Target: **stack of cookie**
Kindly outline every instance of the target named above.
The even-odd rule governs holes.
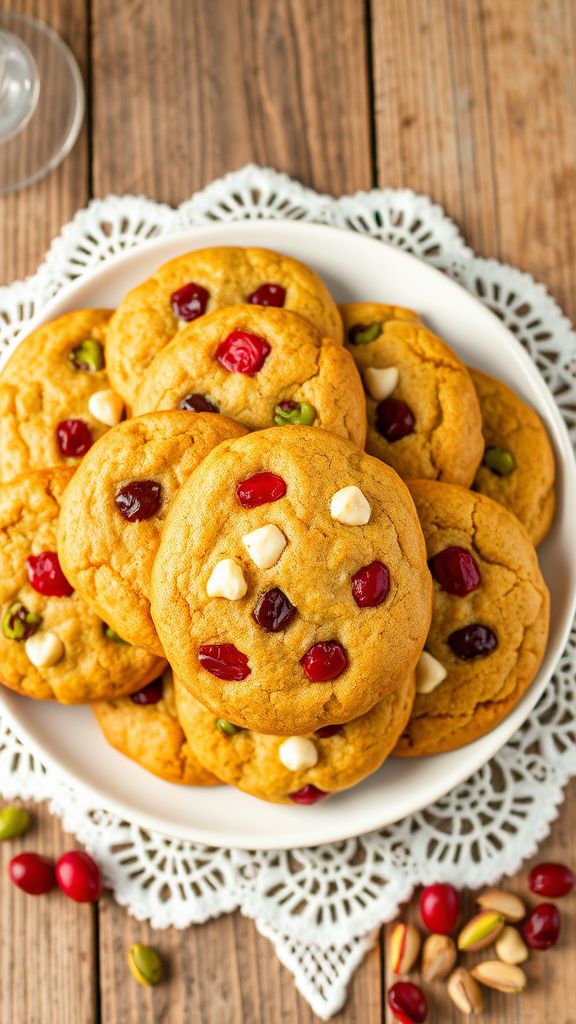
[[[195,786],[226,782],[264,800],[307,805],[355,784],[377,769],[391,752],[410,757],[457,748],[490,730],[516,704],[538,669],[546,645],[549,601],[534,547],[549,529],[554,512],[554,459],[538,416],[502,383],[471,370],[409,310],[369,302],[337,306],[316,273],[293,259],[260,249],[215,248],[176,258],[126,296],[117,310],[82,310],[43,326],[19,345],[0,376],[0,680],[28,697],[89,704],[111,745],[164,779]]]

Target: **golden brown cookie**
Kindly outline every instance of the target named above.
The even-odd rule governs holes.
[[[340,307],[345,329],[346,347],[352,354],[363,379],[366,392],[368,428],[366,450],[392,466],[403,479],[437,479],[470,487],[483,452],[480,408],[471,379],[465,367],[451,349],[421,323],[412,311],[376,303],[350,303]]]
[[[151,612],[167,656],[179,680],[217,716],[256,731],[282,735],[301,734],[357,717],[403,686],[422,649],[430,621],[431,584],[421,530],[408,490],[392,469],[343,440],[319,430],[305,428],[261,431],[224,444],[209,455],[182,487],[169,512],[153,571]]]
[[[494,499],[514,513],[526,528],[534,544],[540,543],[550,528],[554,516],[556,496],[554,487],[555,473],[554,454],[543,423],[535,411],[502,382],[476,369],[469,369],[481,407],[485,448],[484,456],[474,479],[474,489]]]
[[[247,306],[236,306],[209,314],[191,324],[158,354],[143,379],[135,399],[134,410],[138,414],[157,409],[196,408],[199,399],[252,430],[287,424],[314,425],[351,440],[363,448],[366,434],[365,403],[361,381],[352,358],[343,347],[321,336],[311,324],[296,313],[284,310]]]
[[[416,698],[410,722],[394,753],[407,757],[439,753],[459,748],[490,731],[512,710],[535,677],[546,647],[549,616],[549,594],[539,568],[535,550],[523,527],[510,512],[486,496],[453,485],[418,480],[409,485],[423,528],[434,585],[432,622],[425,650],[416,671]]]
[[[175,682],[178,715],[191,749],[201,763],[223,781],[261,799],[276,803],[310,805],[331,794],[354,786],[379,768],[393,748],[408,719],[414,698],[414,677],[411,673],[404,684],[360,717],[342,725],[329,725],[307,736],[273,736],[241,729],[226,721],[216,718],[195,699],[183,685]]]
[[[217,785],[220,781],[201,765],[187,741],[179,721],[175,703],[173,679],[168,668],[163,675],[132,695],[111,701],[100,701],[92,705],[92,710],[107,741],[117,750],[153,774],[167,781],[186,785],[201,786]]]
[[[223,440],[239,437],[246,433],[243,427],[218,414],[173,411],[153,413],[126,421],[113,428],[90,450],[67,488],[63,498],[59,527],[58,549],[62,566],[67,578],[90,605],[125,641],[164,656],[150,614],[149,594],[152,567],[170,504],[181,485],[206,455]]]
[[[208,312],[239,304],[274,307],[296,311],[309,320],[323,336],[342,342],[342,328],[337,309],[325,285],[311,269],[291,258],[265,249],[233,247],[216,247],[195,251],[176,258],[163,266],[151,277],[135,288],[124,298],[111,323],[108,342],[110,376],[114,386],[130,405],[134,403],[136,387],[155,356],[176,335],[180,328]]]
[[[114,698],[137,690],[162,672],[166,662],[141,649],[117,642],[104,623],[85,603],[65,578],[59,563],[56,544],[58,519],[63,492],[73,474],[72,468],[61,467],[24,475],[0,489],[0,682],[19,693],[39,699],[52,699],[71,704]]]
[[[93,443],[122,417],[124,403],[111,389],[105,366],[105,334],[112,310],[76,310],[42,326],[19,343],[0,375],[0,481],[6,482],[25,472],[63,464],[76,465]]]

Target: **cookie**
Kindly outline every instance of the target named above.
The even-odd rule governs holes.
[[[151,277],[135,288],[124,298],[111,322],[108,340],[109,369],[113,385],[130,405],[134,403],[136,387],[155,356],[189,322],[215,310],[239,304],[285,308],[298,312],[313,324],[321,335],[342,342],[342,326],[337,309],[325,285],[312,270],[292,258],[260,248],[216,247],[195,251],[176,258],[163,266]]]
[[[366,431],[365,403],[361,381],[352,358],[343,347],[321,336],[311,324],[296,313],[284,310],[245,306],[237,306],[209,314],[191,324],[160,352],[150,366],[138,390],[133,409],[139,414],[158,409],[197,408],[206,403],[252,430],[278,425],[313,425],[352,440],[363,448]]]
[[[434,589],[432,622],[425,649],[416,672],[416,699],[410,721],[394,753],[404,756],[435,754],[459,748],[490,731],[512,710],[535,677],[546,647],[549,616],[549,594],[539,568],[535,550],[523,527],[510,512],[486,496],[453,485],[420,480],[409,485],[425,536]]]
[[[5,482],[32,470],[61,465],[76,465],[96,440],[121,419],[124,407],[121,398],[111,389],[105,366],[105,334],[111,310],[76,310],[40,327],[18,345],[0,375],[0,481]]]
[[[112,699],[139,689],[163,672],[165,661],[141,649],[123,644],[85,603],[63,575],[57,553],[57,524],[63,493],[73,474],[72,468],[61,467],[23,475],[0,489],[0,682],[16,692],[39,699],[54,699],[67,704],[84,703],[99,699]]]
[[[63,570],[70,582],[97,613],[126,641],[164,656],[150,614],[149,594],[152,566],[170,503],[181,485],[206,455],[223,440],[243,436],[245,429],[221,415],[173,411],[155,413],[128,420],[111,429],[87,454],[64,494],[59,525],[58,550]]]
[[[502,382],[476,369],[469,369],[481,407],[485,449],[483,460],[477,471],[473,485],[474,489],[492,498],[513,512],[526,528],[534,544],[540,543],[550,529],[555,509],[555,468],[553,451],[544,426],[537,413]]]
[[[200,764],[187,741],[177,715],[172,674],[168,669],[164,674],[144,688],[127,697],[120,697],[112,701],[100,701],[93,704],[92,709],[105,738],[111,746],[153,774],[167,781],[187,785],[202,786],[217,785],[219,780]]]
[[[479,405],[471,379],[466,369],[452,350],[421,323],[412,311],[376,303],[365,302],[341,305],[347,348],[352,354],[363,379],[366,392],[368,428],[366,450],[393,467],[403,479],[436,479],[470,487],[484,450]]]
[[[423,647],[431,615],[431,583],[422,534],[410,493],[394,471],[345,440],[312,428],[261,431],[221,445],[202,462],[178,493],[167,518],[152,576],[152,615],[163,647],[179,681],[217,716],[257,732],[284,735],[302,734],[358,717],[403,686]]]

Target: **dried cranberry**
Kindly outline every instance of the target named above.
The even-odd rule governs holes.
[[[388,568],[381,562],[376,560],[362,568],[352,577],[352,591],[355,602],[360,607],[373,607],[381,605],[388,596],[390,581]]]
[[[129,483],[119,491],[115,498],[115,503],[121,515],[130,522],[137,522],[151,518],[157,511],[160,505],[161,495],[161,484],[151,480],[142,480]]]
[[[422,890],[419,903],[421,917],[425,926],[430,932],[444,935],[452,932],[456,925],[460,910],[460,897],[458,891],[451,885],[447,883],[438,883],[427,886]]]
[[[414,432],[415,420],[413,412],[405,402],[397,399],[387,398],[378,404],[376,410],[376,424],[378,432],[389,442],[394,442]]]
[[[56,864],[56,877],[59,887],[66,896],[78,903],[84,903],[95,902],[101,895],[101,878],[99,868],[91,856],[83,851],[70,851],[59,858]]]
[[[448,638],[448,644],[455,655],[462,660],[467,661],[481,657],[485,657],[492,653],[498,644],[497,637],[491,629],[481,624],[471,624],[453,632]]]
[[[8,867],[10,878],[14,884],[28,894],[33,895],[42,895],[53,889],[56,882],[53,863],[48,858],[32,852],[25,852],[18,855],[11,860]]]
[[[286,289],[281,285],[273,283],[265,283],[260,286],[253,292],[247,298],[248,303],[262,306],[275,307],[282,307],[285,301]]]
[[[219,413],[219,407],[214,403],[203,395],[194,393],[190,393],[183,397],[178,406],[179,410],[210,413]]]
[[[57,424],[56,431],[57,442],[60,453],[64,457],[81,457],[91,448],[93,441],[91,431],[87,424],[82,420],[78,419],[67,419]]]
[[[524,922],[522,928],[524,939],[530,948],[540,951],[550,948],[557,944],[560,934],[561,923],[559,911],[555,905],[548,903],[542,903],[532,909]]]
[[[427,1001],[421,989],[412,982],[398,981],[388,990],[388,1004],[399,1024],[422,1024],[426,1021],[428,1014],[428,1006]]]
[[[327,792],[323,791],[312,784],[307,784],[299,790],[287,795],[291,801],[297,804],[308,805],[316,803],[325,798],[328,794]]]
[[[347,667],[348,663],[346,652],[343,646],[335,640],[319,642],[313,645],[301,659],[301,664],[307,677],[313,682],[322,682],[332,680],[341,675]]]
[[[56,552],[47,551],[35,556],[31,554],[26,561],[26,566],[29,582],[36,591],[44,596],[59,597],[69,597],[73,592],[74,588],[69,584],[62,571]]]
[[[455,546],[449,546],[430,559],[430,567],[432,574],[446,592],[461,597],[466,596],[480,586],[481,576],[477,564],[469,551],[461,547]]]
[[[200,647],[198,651],[198,659],[203,668],[218,678],[233,681],[241,681],[251,674],[251,670],[248,665],[248,657],[237,649],[233,644],[208,644]]]
[[[130,695],[130,700],[137,705],[152,705],[157,703],[162,699],[163,693],[163,678],[159,677],[138,691]]]
[[[272,349],[266,340],[260,336],[241,330],[237,330],[230,333],[227,338],[222,341],[216,350],[215,355],[216,360],[226,369],[231,372],[235,372],[250,376],[256,374],[262,367],[266,358]]]
[[[263,594],[258,601],[252,613],[254,619],[261,628],[268,632],[278,632],[286,628],[296,613],[296,609],[283,591],[279,588],[275,587]]]
[[[529,874],[529,887],[536,894],[550,898],[561,898],[570,892],[576,881],[574,873],[569,867],[558,863],[549,862],[536,865]]]
[[[342,725],[327,725],[316,730],[314,735],[320,738],[329,738],[337,734],[344,734],[344,730]]]
[[[237,484],[236,491],[237,498],[242,507],[249,509],[271,502],[276,501],[285,496],[287,489],[285,481],[277,475],[267,472],[255,474],[255,475]]]
[[[171,307],[176,318],[189,322],[204,314],[209,298],[209,292],[203,287],[195,283],[191,282],[184,285],[179,289],[172,293],[170,297]]]

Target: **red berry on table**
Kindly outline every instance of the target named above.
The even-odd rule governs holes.
[[[449,546],[430,559],[430,568],[433,576],[445,591],[456,596],[463,597],[477,589],[481,583],[481,576],[476,562],[470,552],[459,546]]]
[[[529,887],[536,894],[550,898],[560,898],[568,894],[572,889],[576,880],[574,873],[568,866],[552,862],[548,862],[537,865],[531,870],[529,878]]]
[[[144,706],[156,704],[162,699],[163,693],[163,678],[159,677],[138,691],[130,695],[130,700],[135,704]]]
[[[428,1012],[428,1006],[426,998],[420,988],[411,982],[398,981],[388,990],[388,1001],[390,1008],[399,1024],[422,1024],[427,1020]]]
[[[30,555],[26,561],[26,568],[29,581],[32,587],[39,593],[45,596],[60,597],[68,597],[73,593],[74,589],[69,583],[62,572],[57,553],[49,551],[45,551],[38,555]]]
[[[388,441],[392,443],[414,432],[415,420],[413,412],[405,402],[397,399],[387,398],[378,404],[376,411],[376,426],[379,433]]]
[[[200,285],[193,282],[184,285],[179,289],[172,293],[170,297],[171,307],[175,317],[180,320],[191,321],[204,314],[209,298],[209,292]]]
[[[305,805],[311,805],[325,798],[328,794],[327,792],[323,791],[312,784],[307,784],[299,790],[289,794],[289,799],[296,804]]]
[[[77,458],[83,456],[91,447],[93,443],[93,439],[91,431],[88,425],[82,419],[68,419],[58,423],[56,429],[56,435],[58,447],[60,452],[63,457],[70,457]]]
[[[285,301],[286,289],[281,285],[273,283],[265,283],[260,286],[247,297],[247,302],[251,304],[272,307],[282,307]]]
[[[376,560],[362,568],[352,577],[352,591],[355,602],[360,607],[375,607],[383,603],[389,592],[390,579],[388,568],[381,562]]]
[[[337,641],[332,640],[317,642],[308,650],[301,660],[301,664],[308,679],[314,682],[322,682],[332,680],[341,675],[347,667],[348,663],[346,652],[343,646]]]
[[[18,855],[11,860],[8,867],[10,878],[14,884],[28,894],[33,895],[42,895],[53,889],[56,881],[53,863],[48,858],[32,852],[25,852]]]
[[[436,883],[423,888],[420,897],[420,914],[425,927],[432,933],[447,935],[453,931],[456,925],[460,910],[460,897],[458,891],[451,885],[447,883]]]
[[[201,646],[198,650],[198,659],[203,668],[218,678],[233,681],[241,681],[251,674],[251,670],[248,665],[248,657],[237,649],[233,644],[210,644]]]
[[[191,393],[183,397],[178,406],[179,410],[199,412],[214,413],[219,413],[219,407],[205,396],[201,394]]]
[[[100,871],[96,863],[90,855],[83,851],[70,851],[59,858],[56,864],[56,877],[59,887],[65,895],[76,902],[83,903],[94,902],[100,897],[102,885]]]
[[[286,628],[294,617],[296,610],[284,592],[279,588],[275,587],[263,594],[258,601],[252,613],[253,618],[260,627],[268,632],[278,632]]]
[[[137,522],[151,518],[157,511],[160,505],[161,497],[161,484],[151,480],[143,480],[139,481],[133,481],[121,489],[115,497],[115,503],[121,515],[129,522]]]
[[[538,905],[531,910],[523,923],[522,930],[524,940],[530,948],[540,951],[548,950],[558,942],[561,924],[559,911],[554,904],[544,903]]]
[[[216,360],[226,369],[231,372],[235,372],[250,376],[256,374],[262,367],[271,349],[269,344],[263,337],[241,330],[235,330],[229,334],[227,338],[222,341],[216,350],[215,355]]]
[[[490,628],[480,624],[470,624],[452,633],[448,638],[448,644],[455,655],[462,660],[467,661],[482,657],[486,657],[494,651],[498,643],[496,635]]]
[[[316,730],[314,734],[316,736],[319,738],[329,738],[337,734],[344,734],[344,730],[342,725],[327,725]]]
[[[271,502],[276,501],[285,496],[287,489],[285,481],[280,477],[272,473],[264,472],[255,475],[237,484],[236,491],[237,498],[242,507],[249,509]]]

